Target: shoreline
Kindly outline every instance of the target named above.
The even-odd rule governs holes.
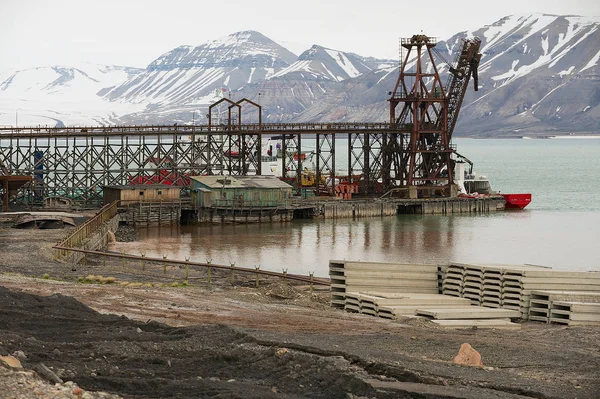
[[[14,293],[48,296],[57,293],[73,298],[100,313],[75,313],[60,322],[52,318],[52,306],[42,315],[30,308],[24,309],[20,317],[28,326],[26,330],[0,328],[3,338],[2,347],[9,353],[22,349],[31,360],[40,359],[55,371],[67,369],[73,373],[71,379],[85,390],[99,390],[128,396],[136,386],[140,397],[157,397],[150,391],[139,391],[139,382],[179,376],[180,386],[168,385],[170,392],[185,395],[189,390],[210,388],[222,393],[249,392],[246,397],[275,397],[270,388],[276,387],[278,397],[366,397],[389,398],[405,395],[427,395],[432,398],[566,398],[593,399],[600,388],[600,329],[593,327],[565,327],[525,321],[519,331],[484,330],[480,329],[445,330],[419,319],[379,320],[370,316],[350,313],[329,306],[329,292],[315,289],[311,295],[307,286],[265,278],[256,289],[254,276],[238,276],[232,287],[229,273],[213,273],[211,284],[203,274],[183,286],[179,277],[177,287],[152,275],[121,270],[121,265],[90,258],[87,265],[72,265],[53,261],[50,248],[65,231],[4,230],[0,231],[0,243],[6,250],[1,262],[0,284]],[[103,327],[101,315],[116,314],[124,327],[145,330],[149,325],[156,329],[142,352],[132,352],[122,359],[121,344],[139,346],[140,333],[124,336]],[[484,368],[454,365],[452,361],[462,343],[469,343],[482,354]],[[85,322],[82,331],[96,331],[85,340],[91,347],[82,351],[71,343],[83,338],[69,335],[79,330],[69,320]],[[77,277],[91,274],[116,277],[113,284],[80,283]],[[257,380],[248,367],[264,358],[266,373]],[[209,366],[192,375],[188,372],[194,359],[201,356]],[[91,376],[89,352],[108,357],[94,367],[100,371]],[[309,384],[325,380],[330,390],[316,391]],[[48,327],[60,334],[51,342],[44,338]],[[209,341],[193,331],[203,331],[210,336],[230,338]],[[221,356],[230,356],[227,368],[221,368]],[[302,364],[307,373],[299,373],[293,364]],[[168,270],[169,275],[182,276],[182,270]],[[202,354],[192,349],[199,345],[209,351]],[[42,341],[43,346],[33,345],[30,336]],[[171,340],[178,334],[185,334],[185,341]],[[14,320],[14,315],[5,312],[4,317]],[[51,355],[56,347],[62,356]],[[152,359],[162,359],[155,368]],[[122,380],[121,389],[113,383]],[[112,373],[109,365],[118,366]]]

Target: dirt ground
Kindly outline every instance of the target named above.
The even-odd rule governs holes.
[[[484,330],[445,330],[423,320],[407,319],[391,321],[330,308],[327,289],[315,289],[311,294],[307,286],[263,278],[256,289],[254,276],[236,275],[232,286],[230,273],[211,272],[211,285],[204,270],[190,272],[189,284],[182,284],[184,271],[170,266],[164,277],[162,265],[124,264],[89,258],[87,264],[74,266],[54,260],[51,247],[67,233],[63,230],[16,230],[0,224],[0,356],[20,351],[27,355],[23,366],[33,369],[42,362],[65,381],[70,380],[86,390],[111,392],[127,398],[200,397],[231,398],[497,398],[600,398],[600,329],[596,327],[567,327],[526,321],[518,331]],[[484,368],[453,365],[452,360],[461,344],[467,342],[482,354]]]

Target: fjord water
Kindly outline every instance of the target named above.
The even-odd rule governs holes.
[[[300,220],[285,224],[182,226],[139,229],[139,242],[114,244],[113,249],[150,256],[186,259],[202,262],[209,260],[216,264],[235,262],[237,266],[250,268],[260,265],[261,269],[303,274],[314,272],[316,276],[328,276],[329,259],[415,263],[472,262],[545,265],[562,270],[600,270],[600,139],[562,139],[507,140],[491,139],[454,139],[459,152],[474,162],[476,172],[488,175],[494,189],[506,193],[530,192],[533,196],[532,202],[525,210],[499,212],[483,215],[400,215],[393,217],[328,221]]]

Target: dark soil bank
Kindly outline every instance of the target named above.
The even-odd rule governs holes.
[[[21,349],[27,356],[26,367],[42,362],[65,380],[72,380],[88,390],[101,390],[134,397],[179,397],[258,398],[281,397],[347,398],[349,393],[361,396],[375,396],[374,389],[358,378],[340,369],[348,368],[348,362],[338,358],[333,359],[254,343],[252,339],[225,326],[214,326],[191,328],[173,328],[153,322],[141,323],[122,317],[100,314],[70,297],[59,295],[41,297],[12,291],[0,286],[0,332],[3,338],[1,351],[5,354]]]
[[[38,369],[40,362],[49,367],[60,379],[73,381],[86,390],[118,393],[127,398],[141,397],[156,398],[174,397],[191,398],[416,398],[514,398],[532,397],[474,386],[461,386],[449,387],[440,382],[430,381],[425,384],[414,374],[393,373],[393,368],[344,356],[307,351],[297,346],[293,349],[263,341],[259,342],[247,335],[225,326],[180,327],[175,328],[151,321],[144,323],[113,315],[101,314],[70,297],[57,294],[43,297],[10,290],[0,286],[0,353],[4,355],[22,350],[28,358],[23,361],[24,367]]]

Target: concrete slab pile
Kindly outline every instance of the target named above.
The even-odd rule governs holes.
[[[550,313],[550,322],[553,323],[565,324],[570,326],[583,325],[595,325],[600,326],[600,303],[573,302],[563,301],[553,301]]]
[[[600,273],[594,272],[575,272],[557,271],[549,269],[545,270],[539,269],[510,268],[505,270],[503,274],[502,291],[503,289],[503,307],[521,311],[524,319],[529,319],[531,294],[535,290],[586,291],[593,291],[600,292]]]
[[[429,320],[445,328],[471,328],[475,326],[482,328],[519,328],[519,324],[511,323],[510,319],[520,317],[520,313],[512,310],[487,308],[471,305],[471,300],[442,294],[415,294],[407,293],[403,294],[383,293],[359,293],[347,292],[345,310],[393,320],[403,317],[421,317]]]
[[[519,311],[522,319],[527,320],[530,314],[530,300],[532,290],[548,289],[553,290],[600,291],[600,273],[594,272],[570,272],[556,271],[547,267],[532,265],[506,265],[466,264],[453,262],[448,267],[448,272],[445,276],[442,285],[444,294],[468,298],[476,304],[491,308],[501,308]],[[549,313],[544,311],[543,317],[549,317]],[[534,320],[541,315],[534,312]]]
[[[554,311],[555,307],[554,304],[562,302],[571,303],[600,304],[600,291],[555,291],[535,290],[531,292],[530,299],[529,320],[539,321],[547,323],[554,322],[564,324],[570,324],[563,320],[569,321],[571,317],[563,317],[570,315],[570,310],[565,313],[567,309],[563,306],[557,305],[555,314]],[[577,306],[574,313],[581,310],[581,306]],[[589,308],[584,305],[584,308],[593,310],[594,307]],[[573,321],[582,321],[577,319],[577,315]],[[554,314],[555,321],[551,320]],[[569,325],[576,325],[574,323]]]
[[[409,264],[366,262],[345,261],[331,260],[329,264],[329,270],[331,281],[331,306],[342,308],[346,308],[346,292],[352,292],[411,293],[438,294],[439,290],[439,266],[432,264]],[[349,301],[349,310],[357,304]]]
[[[442,294],[459,297],[463,297],[463,288],[465,281],[465,276],[466,272],[465,268],[461,265],[457,264],[450,264],[446,269],[442,284]]]
[[[507,329],[520,329],[521,325],[512,321],[520,318],[520,312],[506,309],[490,308],[479,306],[469,306],[467,307],[441,308],[421,308],[416,311],[416,315],[428,317],[432,322],[445,328],[459,329],[460,328],[471,328],[475,327],[480,328]]]
[[[433,319],[440,320],[493,319],[518,319],[522,315],[517,311],[505,309],[497,309],[478,306],[464,306],[445,309],[446,308],[429,308],[419,309],[416,311],[417,315],[427,316]]]
[[[346,297],[348,303],[348,297],[352,303],[357,297],[361,313],[391,319],[395,319],[401,316],[414,316],[418,307],[431,307],[442,308],[462,306],[470,306],[470,301],[464,298],[460,298],[438,294],[426,294],[410,293],[400,294],[378,293],[348,293]]]

